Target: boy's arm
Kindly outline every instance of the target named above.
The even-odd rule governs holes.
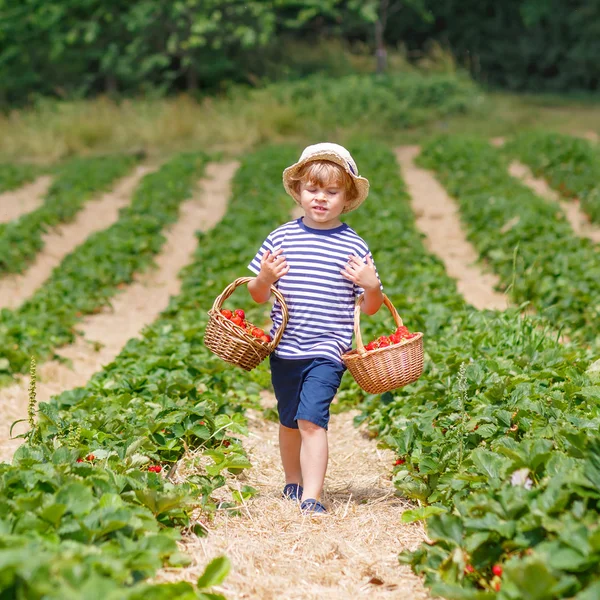
[[[344,270],[340,271],[345,278],[351,281],[364,290],[364,296],[360,311],[368,315],[375,314],[379,309],[383,303],[383,295],[380,282],[376,272],[374,264],[369,254],[365,255],[366,263],[354,254],[351,254]]]
[[[363,286],[365,291],[363,301],[361,305],[361,311],[367,315],[372,315],[376,313],[383,304],[383,294],[378,280],[376,288],[368,289]]]
[[[272,253],[268,250],[262,255],[260,271],[255,278],[248,283],[248,289],[251,296],[256,303],[263,303],[267,302],[271,294],[271,286],[289,271],[289,267],[284,256],[281,254],[283,249],[279,249]]]

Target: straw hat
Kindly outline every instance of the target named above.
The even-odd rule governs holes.
[[[325,142],[312,145],[305,148],[298,162],[283,170],[283,182],[286,192],[293,197],[296,202],[300,205],[300,197],[292,187],[294,183],[292,179],[305,164],[312,161],[321,160],[330,161],[337,164],[343,168],[352,179],[357,190],[357,196],[352,200],[347,202],[342,212],[345,213],[355,209],[366,199],[369,191],[369,181],[365,178],[358,175],[358,170],[355,162],[348,150],[338,144]]]

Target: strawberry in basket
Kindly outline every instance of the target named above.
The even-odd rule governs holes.
[[[266,334],[262,329],[255,326],[245,318],[245,312],[241,309],[235,309],[233,312],[227,309],[221,309],[220,313],[234,324],[243,329],[254,337],[265,343],[272,341],[270,335]]]
[[[402,326],[397,327],[396,331],[389,336],[381,336],[365,345],[365,350],[369,351],[398,344],[412,339],[418,335],[415,333],[411,333],[406,326],[402,325]]]

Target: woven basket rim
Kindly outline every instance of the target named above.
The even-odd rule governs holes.
[[[358,349],[354,349],[342,355],[342,359],[350,359],[350,360],[369,357],[386,352],[403,348],[407,348],[423,339],[423,332],[412,332],[416,335],[413,338],[399,342],[399,343],[371,350],[365,350],[365,353],[361,354]]]
[[[234,324],[217,310],[211,308],[208,312],[209,316],[219,325],[223,324],[227,322],[232,324],[231,328],[222,328],[226,335],[234,335],[243,341],[257,345],[262,348],[268,348],[274,345],[274,338],[269,342],[265,342],[254,336],[238,325]]]

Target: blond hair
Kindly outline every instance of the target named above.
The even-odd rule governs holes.
[[[340,186],[345,190],[346,198],[346,203],[353,200],[358,196],[358,191],[353,180],[341,166],[331,161],[323,160],[315,160],[307,163],[300,168],[296,174],[291,177],[291,186],[295,193],[300,195],[300,187],[302,183],[311,183],[323,187],[334,185]]]

